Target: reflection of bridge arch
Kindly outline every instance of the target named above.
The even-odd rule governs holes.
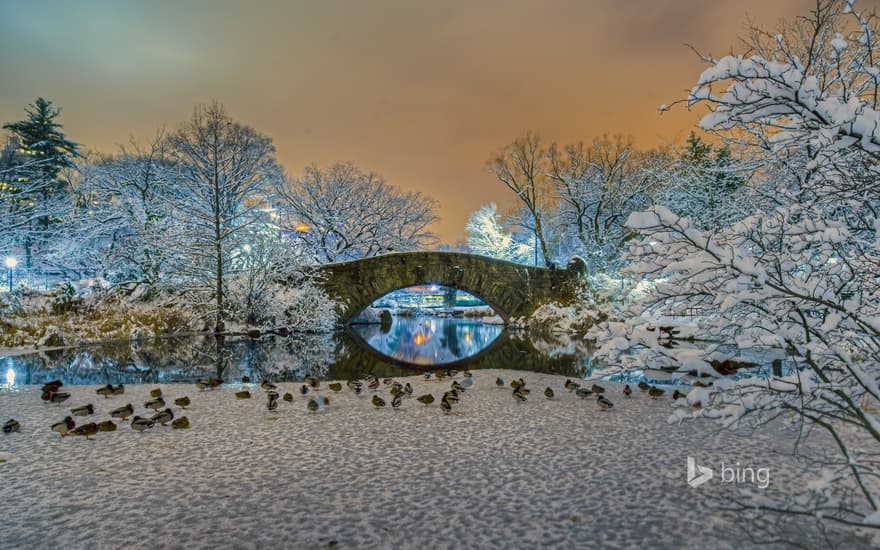
[[[487,348],[472,356],[444,365],[418,365],[400,361],[385,355],[371,347],[361,338],[350,330],[339,332],[339,343],[336,363],[330,366],[327,375],[328,379],[348,379],[354,373],[368,372],[380,377],[405,376],[410,373],[400,371],[407,370],[414,372],[427,372],[442,368],[451,368],[476,370],[485,369],[506,369],[525,370],[571,376],[578,376],[577,359],[576,355],[562,354],[555,356],[550,356],[537,350],[528,338],[518,338],[516,333],[510,330],[504,330]]]
[[[341,263],[323,265],[316,268],[326,293],[338,303],[340,319],[346,324],[377,299],[392,291],[424,284],[437,284],[466,291],[488,303],[505,321],[511,318],[528,316],[541,305],[553,300],[570,301],[576,297],[577,285],[584,266],[581,260],[574,258],[566,269],[556,269],[533,267],[472,254],[452,252],[410,252],[390,254]]]

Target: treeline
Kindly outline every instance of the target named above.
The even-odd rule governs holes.
[[[26,119],[3,126],[10,132],[0,159],[0,255],[20,258],[21,281],[26,284],[28,274],[50,270],[86,275],[97,275],[117,285],[181,288],[203,310],[213,312],[216,330],[221,330],[233,304],[244,309],[249,322],[258,322],[258,312],[268,308],[266,286],[280,279],[302,278],[301,266],[426,247],[437,240],[427,227],[435,220],[436,202],[418,193],[406,192],[386,182],[382,176],[342,162],[323,169],[309,166],[301,176],[288,178],[277,161],[271,138],[231,118],[219,103],[196,106],[191,118],[169,133],[160,132],[149,144],[133,144],[113,154],[86,154],[82,146],[67,139],[58,120],[60,110],[40,97],[26,109]]]

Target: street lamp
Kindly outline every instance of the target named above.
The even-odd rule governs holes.
[[[13,271],[17,265],[17,258],[10,256],[5,257],[5,266],[7,267],[8,275],[8,288],[9,292],[12,292],[12,283]]]

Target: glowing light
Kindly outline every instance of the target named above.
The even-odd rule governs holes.
[[[7,384],[10,386],[13,386],[15,382],[15,372],[11,367],[7,370],[6,375]]]
[[[415,345],[420,346],[424,344],[426,340],[425,336],[420,332],[419,332],[414,336],[413,341]]]
[[[295,231],[299,233],[308,232],[310,228],[307,224],[303,223],[301,223],[294,227]]]
[[[16,258],[11,256],[7,256],[5,259],[5,266],[10,269],[14,269],[17,265],[17,263],[18,263]]]
[[[242,246],[245,253],[250,253],[251,251],[251,246],[250,244],[246,244]]]

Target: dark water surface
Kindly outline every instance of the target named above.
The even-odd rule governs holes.
[[[513,369],[581,377],[588,375],[594,367],[590,352],[582,340],[574,342],[565,337],[551,341],[533,334],[467,319],[427,317],[396,317],[389,331],[383,332],[378,325],[358,325],[336,333],[253,339],[240,337],[218,340],[212,336],[169,338],[132,342],[126,341],[0,358],[0,383],[39,384],[58,378],[66,384],[118,384],[191,382],[200,377],[218,377],[231,382],[248,375],[252,381],[298,381],[311,374],[323,379],[347,379],[369,373],[379,376],[402,376],[439,368],[467,368],[473,370],[488,368]]]

